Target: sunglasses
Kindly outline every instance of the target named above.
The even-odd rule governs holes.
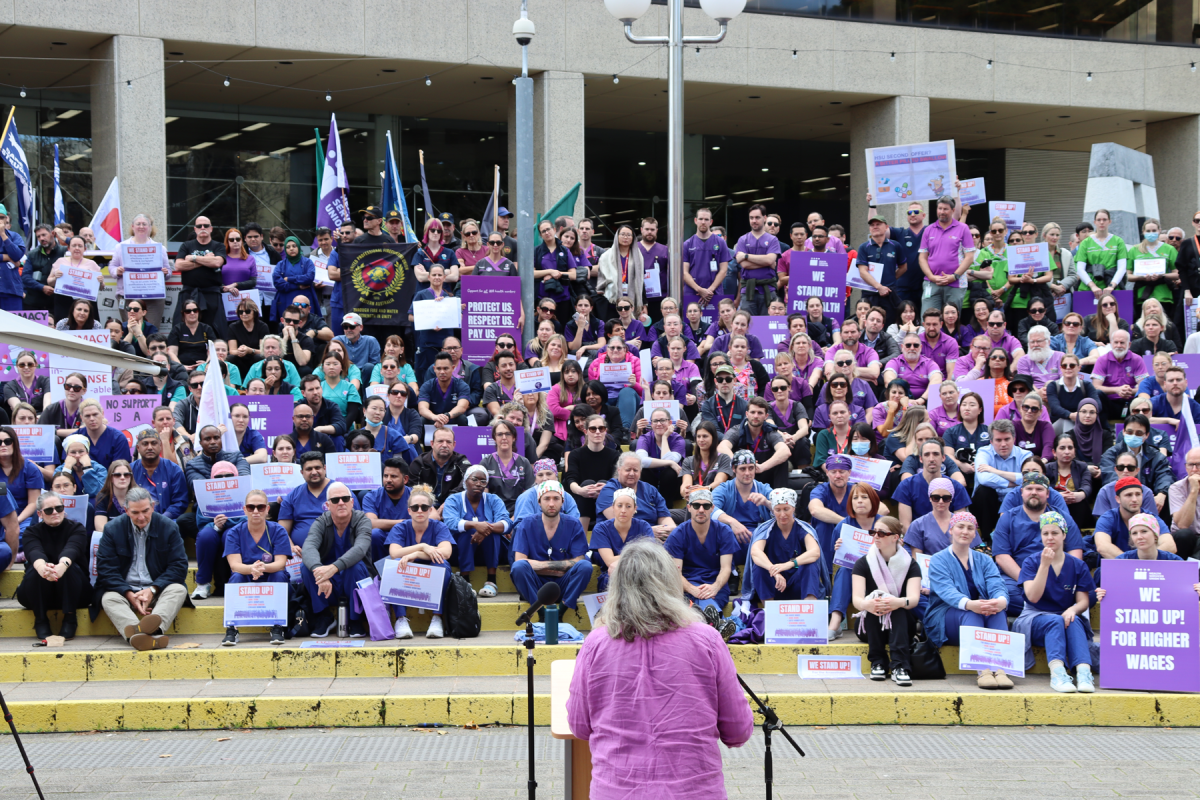
[[[707,510],[713,507],[713,503],[691,503],[690,506],[691,508],[699,510]]]
[[[350,496],[339,496],[337,497],[328,497],[327,499],[329,503],[338,504],[342,504],[351,503],[353,498]]]
[[[76,384],[64,384],[64,389],[70,391],[84,391],[84,386]]]
[[[227,240],[230,242],[241,242],[242,240],[241,238],[237,237],[231,237]]]
[[[1081,323],[1077,321],[1065,321],[1062,323],[1063,327],[1080,327]]]
[[[772,390],[777,392],[782,391],[788,391],[790,386],[784,385],[777,385],[772,387]]]
[[[626,305],[622,306],[618,306],[617,309],[619,311],[631,311],[633,307]]]
[[[300,303],[296,302],[298,303],[292,303],[295,305],[299,308],[304,308],[306,309],[311,307],[311,304],[306,302],[304,303]]]
[[[731,383],[735,380],[730,376],[721,376],[714,379],[716,383]]]
[[[250,309],[243,309],[238,312],[239,316],[246,315],[253,315],[254,311]]]
[[[505,342],[497,342],[496,347],[500,349],[510,350],[515,348],[515,345],[513,343]]]
[[[203,387],[203,381],[195,383],[191,383],[189,384],[190,388],[197,389],[199,389]]]
[[[111,473],[112,478],[131,478],[133,473],[127,472],[123,473]],[[5,444],[4,440],[0,440],[0,444]]]
[[[1102,305],[1101,303],[1101,308],[1105,308],[1110,309],[1116,308],[1116,304],[1114,303],[1103,303]]]
[[[1168,236],[1166,237],[1168,241],[1181,241],[1183,237],[1179,236]]]
[[[1126,464],[1124,465],[1117,465],[1114,467],[1115,471],[1122,472],[1137,472],[1137,465],[1132,465]]]
[[[904,346],[905,349],[920,349],[922,344],[918,343],[905,343]]]
[[[464,236],[471,237],[479,235],[479,231],[466,231],[462,233]]]
[[[988,325],[991,328],[1003,328],[1005,324],[1004,322],[989,322]]]
[[[1030,308],[1029,311],[1030,314],[1044,314],[1046,310],[1045,308]]]
[[[588,432],[607,432],[607,427],[605,426],[597,427],[593,426],[589,426],[587,429]]]
[[[835,382],[828,385],[832,389],[848,389],[848,383]]]
[[[1031,405],[1023,405],[1022,410],[1030,412],[1037,412],[1041,410],[1039,406]]]
[[[873,530],[872,533],[876,538],[885,538],[889,536],[896,535],[900,534],[894,534],[887,530]]]
[[[244,507],[247,512],[255,512],[259,513],[267,511],[269,507],[267,504],[245,504]]]
[[[13,438],[7,437],[3,438],[0,438],[0,446],[12,446],[14,442]]]
[[[409,511],[422,512],[429,512],[433,507],[429,504],[414,504],[409,506]]]
[[[36,363],[30,362],[22,362],[18,364],[18,368],[36,368]]]
[[[491,246],[502,246],[504,241],[500,240],[489,240],[488,244]]]
[[[836,360],[835,365],[840,367],[849,366],[855,362],[852,360],[842,360],[837,362]]]
[[[183,313],[188,314],[199,313],[199,308],[185,308]]]
[[[64,512],[64,506],[60,505],[55,506],[46,506],[41,509],[41,513],[44,515],[55,515]]]
[[[198,223],[193,226],[197,229],[208,229],[213,226],[210,224],[200,224]]]
[[[127,307],[127,313],[139,313],[143,310],[141,307],[133,306],[132,305]]]
[[[407,394],[407,392],[403,390],[391,390],[388,395],[405,397]]]
[[[928,495],[931,502],[949,503],[952,499],[952,495],[943,495],[940,494],[936,495]]]
[[[919,215],[924,212],[918,210],[910,210],[906,212],[908,216],[915,216]]]

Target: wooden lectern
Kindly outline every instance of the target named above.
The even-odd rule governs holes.
[[[568,722],[567,705],[570,687],[576,664],[575,660],[556,660],[551,663],[551,734],[553,738],[564,740],[564,800],[588,800],[590,793],[590,783],[592,766],[590,748],[587,741],[578,739],[572,733]]]

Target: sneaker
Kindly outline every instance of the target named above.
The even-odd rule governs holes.
[[[886,679],[887,675],[887,669],[882,663],[872,664],[870,679],[874,681],[882,681]]]
[[[238,629],[232,625],[227,628],[226,634],[222,642],[222,646],[233,646],[239,644],[239,636]]]
[[[716,625],[717,632],[719,632],[723,640],[727,642],[737,629],[736,623],[731,619],[727,619]]]
[[[1069,675],[1063,666],[1059,665],[1052,668],[1051,677],[1051,688],[1057,692],[1066,693],[1075,693],[1077,690]]]
[[[350,639],[366,638],[368,634],[366,626],[362,620],[350,620],[348,627],[348,634]]]
[[[210,597],[215,590],[215,584],[210,582],[202,585],[198,584],[196,588],[191,595],[191,599],[195,600],[200,599],[206,599]]]
[[[1089,667],[1085,665],[1081,665],[1077,667],[1076,676],[1076,683],[1077,691],[1081,693],[1092,693],[1096,692],[1093,675]]]
[[[26,563],[26,557],[22,550],[22,552],[18,552],[14,559],[16,564],[22,564]]]
[[[426,639],[438,639],[443,638],[444,632],[442,618],[440,615],[434,615],[431,620],[426,635]]]
[[[703,608],[702,612],[708,624],[714,628],[718,626],[721,620],[721,613],[715,606],[707,605]]]
[[[285,630],[283,626],[277,626],[272,626],[270,630],[270,645],[282,645],[285,641]]]
[[[498,589],[495,583],[491,581],[487,581],[484,585],[478,592],[478,597],[485,598],[491,598],[496,597],[498,593]]]
[[[400,617],[395,620],[394,628],[395,638],[398,640],[409,639],[413,639],[413,632],[407,617]]]
[[[997,685],[996,688],[1003,690],[1015,688],[1013,683],[1007,674],[1001,671],[993,671],[993,676]]]
[[[337,623],[332,614],[326,611],[317,615],[312,624],[310,633],[309,634],[310,638],[325,638],[335,631]]]
[[[898,686],[912,686],[912,681],[906,670],[901,667],[893,668],[892,675],[892,679]]]
[[[842,638],[844,632],[840,626],[837,628],[828,628],[828,641],[832,642],[833,641]]]

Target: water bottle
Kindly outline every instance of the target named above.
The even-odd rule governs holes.
[[[545,623],[545,643],[548,645],[558,645],[558,636],[559,614],[560,606],[556,604],[546,608]]]
[[[342,598],[339,602],[337,616],[337,636],[341,639],[347,638],[349,634],[348,629],[348,599]]]

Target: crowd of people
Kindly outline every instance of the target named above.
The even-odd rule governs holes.
[[[368,633],[352,589],[386,557],[488,576],[479,596],[497,595],[497,570],[507,565],[522,599],[530,603],[547,580],[561,584],[563,609],[575,609],[596,568],[602,591],[629,541],[659,541],[679,571],[679,591],[727,638],[736,626],[724,616],[728,600],[829,598],[831,640],[852,629],[869,644],[872,679],[910,683],[910,642],[918,619],[934,644],[957,643],[960,625],[1020,629],[1049,652],[1055,690],[1092,692],[1087,609],[1102,593],[1092,575],[1107,558],[1187,559],[1200,547],[1200,407],[1172,353],[1200,349],[1183,311],[1200,291],[1200,236],[1184,239],[1146,219],[1141,243],[1127,245],[1110,232],[1103,209],[1065,241],[1059,224],[971,227],[953,197],[942,197],[930,225],[922,202],[908,205],[906,227],[894,227],[872,207],[867,242],[848,248],[844,229],[812,214],[780,243],[781,218],[751,205],[747,232],[734,241],[701,208],[682,254],[682,279],[691,303],[646,291],[648,268],[668,287],[672,265],[654,218],[616,228],[609,250],[596,244],[592,220],[564,217],[539,224],[534,338],[500,335],[486,364],[466,361],[457,329],[373,331],[340,302],[339,246],[402,240],[401,223],[372,206],[361,211],[362,228],[320,229],[309,253],[296,236],[250,224],[218,236],[205,216],[163,270],[181,272],[183,287],[173,321],[164,320],[161,301],[125,300],[121,316],[100,322],[88,301],[59,302],[52,283],[63,262],[91,264],[76,236],[63,245],[45,225],[28,253],[16,232],[0,229],[0,249],[21,249],[25,308],[45,308],[60,329],[108,327],[112,346],[161,363],[162,376],[116,375],[119,392],[160,395],[161,405],[133,445],[107,423],[82,374],[66,377],[63,401],[51,402],[34,353],[21,353],[0,414],[0,462],[10,489],[0,500],[6,539],[0,562],[25,561],[19,600],[34,611],[37,636],[50,635],[47,609],[64,610],[63,636],[75,634],[75,610],[87,601],[90,534],[103,532],[95,559],[91,612],[105,611],[135,648],[155,649],[181,607],[239,581],[293,582],[301,610],[270,639],[330,634],[339,602],[350,599],[350,636]],[[419,299],[454,299],[465,275],[518,275],[510,212],[500,208],[500,226],[484,238],[479,222],[444,213],[426,223],[414,263]],[[788,314],[786,288],[792,258],[813,251],[842,253],[872,291],[854,292],[844,321],[828,315],[819,298]],[[250,473],[250,464],[297,463],[305,482],[276,500],[251,491],[241,516],[208,518],[196,508],[191,481]],[[197,425],[209,345],[216,348],[238,448],[224,450],[222,429]],[[381,453],[381,488],[353,491],[326,476],[326,458],[338,452]],[[268,441],[252,428],[243,395],[292,395],[293,430]],[[12,425],[54,425],[61,445],[55,464],[24,460]],[[1007,246],[1047,241],[1053,268],[1041,273],[1008,275]],[[488,426],[495,449],[475,462],[456,450],[462,427]],[[874,542],[852,568],[834,567],[833,556],[858,530]],[[516,387],[519,369],[549,367],[550,390],[523,393]],[[757,316],[780,316],[788,328],[776,341],[761,341],[749,329]],[[1091,292],[1096,312],[1056,314],[1056,297]],[[64,519],[63,496],[89,496],[87,525]],[[237,321],[225,321],[222,298],[253,288],[264,300],[237,299]],[[1122,319],[1114,292],[1130,285],[1136,293],[1135,319]],[[197,589],[188,596],[185,539],[195,539]],[[129,241],[154,242],[154,222],[139,214]],[[1166,259],[1162,275],[1133,274],[1142,258]],[[1002,671],[979,674],[983,688],[1011,688]],[[414,636],[403,609],[396,610],[394,634]],[[629,364],[625,378],[603,382],[609,364]],[[426,636],[444,635],[435,614]],[[863,463],[887,465],[868,479]]]

